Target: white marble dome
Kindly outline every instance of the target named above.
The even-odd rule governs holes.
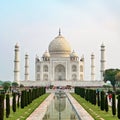
[[[43,57],[50,57],[50,55],[48,51],[45,51],[43,55]]]
[[[69,56],[71,52],[71,48],[69,42],[59,33],[60,34],[56,37],[55,38],[55,39],[50,42],[49,46],[48,50],[49,49],[50,56],[51,55],[56,55]]]
[[[78,57],[78,55],[73,49],[73,51],[70,55],[70,57]]]

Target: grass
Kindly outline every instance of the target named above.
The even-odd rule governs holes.
[[[73,93],[74,94],[71,94],[80,104],[95,120],[118,120],[117,116],[113,116],[112,113],[111,107],[109,107],[109,111],[108,112],[104,111],[102,111],[99,109],[101,108],[96,105],[93,105],[85,100],[86,99],[82,98],[78,95]]]
[[[6,113],[4,113],[4,120],[26,120],[26,119],[39,105],[47,98],[49,94],[45,94],[36,99],[29,105],[24,108],[25,109],[17,108],[17,109],[15,113],[12,111],[12,107],[11,109],[9,118],[6,118]]]

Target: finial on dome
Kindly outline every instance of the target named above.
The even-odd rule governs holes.
[[[61,29],[59,27],[59,37],[61,34]]]

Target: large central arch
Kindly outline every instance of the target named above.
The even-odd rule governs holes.
[[[55,73],[54,71],[55,75],[55,80],[60,80],[58,81],[66,80],[65,74],[66,76],[65,71],[66,73],[65,68],[63,65],[60,64],[56,66],[55,69]]]

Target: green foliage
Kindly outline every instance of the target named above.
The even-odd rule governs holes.
[[[100,93],[101,92],[97,91],[97,103],[99,107],[100,105]]]
[[[84,98],[85,96],[85,88],[77,87],[75,87],[75,93],[79,95]]]
[[[115,93],[112,93],[112,112],[113,116],[116,115],[116,102]]]
[[[50,94],[45,94],[36,99],[29,105],[25,107],[23,108],[25,109],[19,109],[21,108],[18,109],[17,107],[17,111],[14,113],[15,112],[11,111],[9,118],[5,118],[4,116],[4,120],[26,120],[29,115],[44,101],[48,96]]]
[[[96,90],[93,90],[93,104],[96,105]]]
[[[4,118],[4,94],[0,94],[0,120],[3,120]]]
[[[29,105],[28,104],[28,99],[27,94],[27,90],[23,91],[25,92],[25,99],[24,97],[25,102],[25,106]]]
[[[16,93],[13,93],[13,97],[12,104],[12,108],[13,112],[16,112]]]
[[[100,105],[101,110],[104,110],[105,108],[105,97],[104,97],[105,95],[104,91],[101,91],[101,107]]]
[[[90,90],[86,89],[85,98],[88,102],[89,99],[89,91]]]
[[[18,83],[17,82],[13,82],[12,85],[14,87],[18,87]]]
[[[20,88],[24,88],[24,85],[22,84],[20,84]]]
[[[17,103],[17,105],[18,109],[20,105],[19,106],[20,100],[20,94],[18,94]]]
[[[105,110],[107,113],[109,109],[108,105],[108,102],[107,95],[105,97]]]
[[[10,114],[10,98],[9,94],[6,94],[6,117],[8,118]]]
[[[23,91],[25,90],[21,91],[21,108],[24,108],[25,106],[25,91]]]
[[[118,95],[118,99],[117,110],[117,115],[120,120],[120,95]]]
[[[2,88],[6,91],[5,92],[9,89],[10,85],[10,82],[4,82],[2,86],[4,87]]]
[[[78,95],[73,93],[72,94],[72,95],[84,109],[92,116],[94,120],[118,120],[117,116],[114,116],[110,113],[112,113],[112,111],[110,108],[109,110],[106,114],[106,111],[101,111],[99,107],[94,105],[93,105]]]
[[[104,79],[105,83],[107,80],[111,81],[112,86],[115,87],[116,81],[115,77],[118,72],[120,72],[120,69],[106,69],[104,73]]]

